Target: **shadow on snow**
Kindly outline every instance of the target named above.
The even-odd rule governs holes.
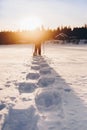
[[[53,130],[51,129],[60,130],[82,130],[84,127],[84,130],[86,130],[87,128],[87,108],[84,104],[82,100],[80,99],[69,85],[54,69],[50,67],[46,60],[42,57],[36,56],[37,57],[33,57],[32,66],[31,65],[31,70],[34,70],[34,73],[28,73],[26,76],[26,80],[32,79],[33,80],[37,80],[37,83],[25,83],[27,82],[20,83],[18,88],[20,93],[31,93],[38,89],[38,90],[35,96],[35,100],[36,108],[33,106],[27,109],[15,109],[11,108],[5,120],[2,130],[42,130],[46,129]],[[37,124],[38,120],[40,123],[40,119],[42,120],[42,124],[38,123]],[[38,115],[35,114],[36,110],[37,107]],[[48,115],[48,117],[45,117],[40,115]],[[49,122],[45,119],[48,119],[49,117]],[[84,117],[85,114],[85,119]],[[45,125],[48,124],[50,125]],[[40,91],[39,89],[40,87]],[[80,120],[79,118],[80,116]],[[55,124],[56,122],[56,126]],[[44,129],[43,127],[44,125]]]

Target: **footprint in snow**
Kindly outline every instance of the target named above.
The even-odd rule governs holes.
[[[40,68],[40,66],[36,65],[32,66],[31,65],[31,69],[35,70],[39,70]]]
[[[40,117],[36,114],[35,109],[32,105],[30,108],[24,109],[12,109],[14,108],[9,109],[8,115],[6,117],[4,121],[4,123],[2,129],[3,130],[38,130],[37,121],[38,123],[39,118]]]
[[[40,64],[41,69],[42,68],[44,67],[48,67],[50,66],[46,63],[42,63],[44,64]]]
[[[39,62],[42,58],[38,56],[34,57],[33,56],[33,61],[38,61]]]
[[[32,64],[37,65],[39,65],[39,62],[37,61],[33,61]]]
[[[51,74],[51,69],[49,67],[45,67],[42,69],[40,69],[40,74],[45,74],[43,75],[47,74]]]
[[[40,112],[45,111],[45,112],[48,111],[52,111],[56,109],[61,109],[61,104],[62,100],[61,102],[61,97],[59,93],[55,90],[56,91],[52,90],[53,91],[49,90],[50,91],[45,90],[45,91],[38,93],[37,94],[35,98],[35,102],[37,107]]]
[[[0,104],[0,111],[6,107],[6,105],[4,104]]]
[[[29,83],[21,82],[23,83],[19,83],[19,92],[22,93],[32,93],[34,91],[37,86],[33,83]]]
[[[43,77],[39,79],[38,84],[40,87],[48,87],[48,86],[53,84],[55,82],[55,78],[53,77]]]
[[[40,74],[38,73],[31,73],[27,74],[26,78],[27,80],[30,79],[34,80],[39,78],[40,76]]]
[[[10,87],[10,84],[6,84],[5,87]]]

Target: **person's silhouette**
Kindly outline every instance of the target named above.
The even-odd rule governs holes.
[[[35,44],[35,46],[33,56],[41,55],[41,42],[40,41],[36,41]]]
[[[34,38],[34,44],[35,44],[33,56],[41,55],[41,48],[42,38],[42,34],[40,30],[36,30]]]

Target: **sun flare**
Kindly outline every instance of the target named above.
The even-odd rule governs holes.
[[[20,27],[22,30],[33,30],[37,28],[40,28],[42,24],[41,19],[40,19],[37,17],[29,17],[29,18],[21,20]]]

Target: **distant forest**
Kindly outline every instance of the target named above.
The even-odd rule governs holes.
[[[38,32],[38,35],[41,34],[41,37],[42,41],[51,40],[67,40],[69,41],[73,39],[79,40],[82,39],[86,39],[87,41],[87,26],[86,24],[82,27],[74,27],[73,29],[70,27],[64,26],[66,27],[59,27],[53,30],[51,29],[45,29],[43,26],[41,29],[37,29],[33,31],[13,31],[15,32],[11,31],[1,31],[0,34],[0,45],[2,45],[7,44],[5,45],[14,44],[28,43],[32,43],[35,42],[37,35]],[[60,35],[60,34],[64,34],[65,36]]]

